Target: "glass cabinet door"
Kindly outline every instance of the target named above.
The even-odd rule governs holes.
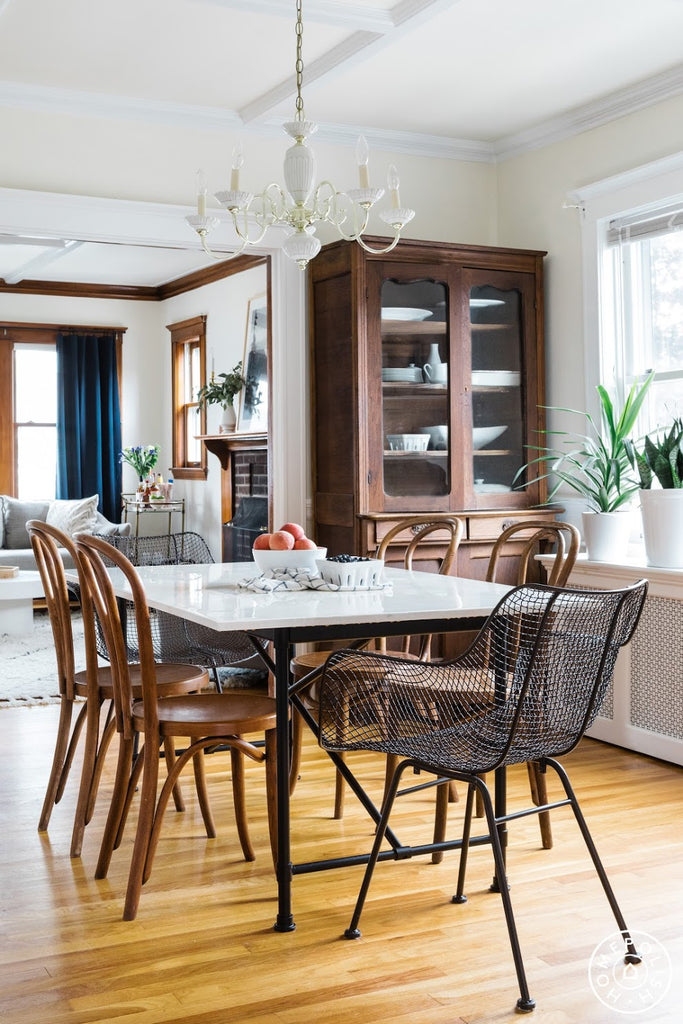
[[[523,298],[518,275],[477,272],[470,275],[469,297],[471,346],[472,448],[472,474],[474,495],[510,494],[519,481],[515,481],[516,473],[528,457],[526,453],[524,385],[523,334]]]
[[[448,314],[449,290],[446,282],[426,277],[407,281],[384,280],[381,285],[381,419],[383,451],[383,488],[386,497],[436,499],[449,495],[451,487],[450,430],[450,372]]]

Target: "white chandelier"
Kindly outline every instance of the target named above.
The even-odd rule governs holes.
[[[317,124],[305,119],[302,95],[303,68],[302,51],[303,24],[301,0],[297,0],[296,41],[296,110],[294,120],[285,123],[283,128],[295,142],[286,152],[284,163],[284,190],[278,183],[271,183],[257,196],[239,188],[239,175],[243,162],[241,145],[236,145],[233,155],[230,188],[216,193],[215,197],[231,216],[234,229],[240,241],[237,250],[230,254],[213,252],[207,242],[207,235],[220,221],[206,213],[206,186],[202,172],[198,172],[197,214],[185,218],[199,236],[204,250],[211,258],[224,260],[236,257],[250,245],[259,245],[270,225],[284,226],[289,232],[283,246],[283,252],[303,269],[319,252],[322,243],[314,233],[317,223],[332,224],[343,239],[358,242],[366,251],[377,254],[389,253],[398,243],[402,229],[414,217],[414,211],[401,206],[399,196],[399,179],[395,166],[389,165],[387,180],[391,201],[390,208],[379,212],[379,216],[393,231],[393,238],[385,248],[371,248],[363,239],[372,207],[384,196],[384,189],[370,187],[368,169],[369,152],[366,140],[361,136],[358,140],[356,151],[360,187],[339,193],[327,179],[314,186],[316,170],[315,156],[305,140],[317,130]]]

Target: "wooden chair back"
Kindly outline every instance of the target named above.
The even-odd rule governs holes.
[[[377,547],[376,557],[384,559],[393,539],[409,530],[413,536],[407,543],[403,557],[403,565],[406,570],[412,570],[414,557],[419,548],[424,550],[423,546],[427,540],[431,539],[432,544],[436,544],[436,534],[446,534],[448,538],[439,537],[439,542],[446,543],[445,551],[438,559],[438,573],[445,575],[450,574],[464,531],[464,522],[456,517],[435,520],[427,515],[404,518],[389,530]],[[431,651],[431,634],[420,636],[418,659],[428,661]],[[404,636],[401,643],[401,652],[405,654],[409,653],[412,636]],[[377,648],[382,652],[386,651],[386,638],[377,638]]]
[[[496,582],[503,558],[514,553],[519,559],[515,584],[520,585],[535,581],[533,572],[535,555],[540,554],[545,543],[554,543],[554,548],[552,564],[547,571],[547,585],[564,587],[576,560],[580,544],[580,533],[574,526],[568,523],[551,520],[543,522],[529,520],[517,522],[506,528],[497,539],[491,552],[486,579],[490,582]]]

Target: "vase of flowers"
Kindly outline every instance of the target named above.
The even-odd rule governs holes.
[[[222,433],[234,431],[236,424],[236,415],[234,407],[234,399],[246,383],[246,380],[242,373],[242,363],[240,360],[229,373],[221,373],[216,375],[212,372],[210,381],[198,390],[198,408],[202,409],[207,405],[220,404],[223,411],[223,417],[218,430]]]
[[[158,461],[160,450],[160,445],[146,445],[142,446],[130,446],[123,449],[120,454],[120,461],[131,466],[138,475],[138,486],[136,494],[137,500],[143,500],[145,496],[146,485],[145,480],[153,471]]]

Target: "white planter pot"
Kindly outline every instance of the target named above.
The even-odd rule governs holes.
[[[631,510],[622,510],[614,512],[582,512],[582,531],[589,560],[603,562],[620,562],[624,560],[627,551],[633,523],[633,515]]]
[[[647,565],[670,568],[683,568],[683,489],[643,489],[640,493],[643,534]]]

